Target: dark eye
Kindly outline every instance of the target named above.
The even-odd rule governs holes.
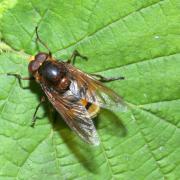
[[[46,61],[46,63],[45,61],[41,67],[40,66],[39,72],[47,81],[52,82],[57,82],[59,81],[61,77],[61,73],[59,68],[57,68],[59,67],[55,65],[48,61]]]
[[[41,52],[36,55],[34,60],[29,63],[29,67],[28,68],[30,73],[32,74],[37,71],[43,62],[47,60],[45,59],[47,59],[49,55],[46,53]]]
[[[37,71],[40,66],[40,63],[37,61],[34,60],[30,62],[28,68],[30,73],[32,73],[32,74],[36,71]]]
[[[41,52],[39,53],[35,56],[35,60],[38,61],[43,62],[47,59],[49,55],[46,53]]]

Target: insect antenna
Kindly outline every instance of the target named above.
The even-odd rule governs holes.
[[[35,27],[36,37],[36,41],[39,41],[48,51],[50,58],[52,55],[52,54],[49,48],[40,38],[38,32],[38,26]]]

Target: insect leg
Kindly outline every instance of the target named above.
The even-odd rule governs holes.
[[[108,82],[118,80],[122,80],[126,78],[122,77],[114,77],[108,78],[98,74],[89,74],[98,78],[99,78],[99,81],[104,82]]]
[[[89,60],[88,59],[87,57],[82,55],[76,50],[74,50],[70,58],[68,59],[67,63],[71,63],[74,64],[75,62],[76,57],[78,56],[85,60]]]
[[[35,110],[32,120],[31,127],[34,127],[36,122],[36,115],[38,111],[39,108],[42,104],[43,103],[45,102],[45,96],[42,96],[40,103],[38,104]]]
[[[50,58],[52,55],[52,54],[49,48],[41,39],[38,33],[38,27],[36,25],[35,29],[36,37],[36,41],[39,41],[48,51]]]
[[[26,89],[26,88],[22,86],[22,84],[21,80],[35,80],[35,78],[33,77],[21,77],[21,75],[13,73],[7,73],[8,76],[15,76],[18,80],[19,84],[22,89]]]

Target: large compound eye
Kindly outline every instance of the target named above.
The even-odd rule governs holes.
[[[43,62],[48,58],[49,54],[41,52],[39,53],[35,56],[35,60],[41,62],[42,63]]]
[[[40,66],[39,62],[35,60],[34,60],[30,62],[28,66],[28,69],[31,74],[32,74],[36,71],[37,71]]]
[[[29,63],[29,67],[28,68],[30,73],[32,74],[37,71],[44,61],[46,61],[49,55],[49,54],[41,52],[36,55],[34,60],[33,60]]]

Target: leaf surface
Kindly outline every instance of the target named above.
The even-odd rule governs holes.
[[[180,4],[178,0],[150,0],[146,1],[140,0],[125,0],[121,1],[115,0],[73,0],[35,1],[0,0],[0,7],[0,102],[0,179],[31,179],[35,180],[44,179],[50,180],[63,179],[171,179],[180,179],[180,110],[180,22]],[[36,83],[23,82],[23,86],[30,86],[30,89],[24,90],[20,88],[17,79],[5,75],[10,72],[17,73],[28,77],[28,58],[40,51],[46,51],[41,45],[37,46],[35,39],[35,29],[38,25],[41,38],[49,47],[54,55],[58,60],[67,59],[75,48],[90,59],[87,62],[77,58],[76,66],[86,72],[98,73],[108,77],[124,76],[126,80],[110,82],[106,85],[123,97],[124,101],[130,105],[127,112],[119,112],[111,113],[102,110],[95,122],[101,142],[100,146],[93,147],[84,143],[72,132],[58,115],[53,113],[51,105],[47,103],[42,107],[38,113],[39,118],[34,129],[29,126],[35,109],[43,93]]]

